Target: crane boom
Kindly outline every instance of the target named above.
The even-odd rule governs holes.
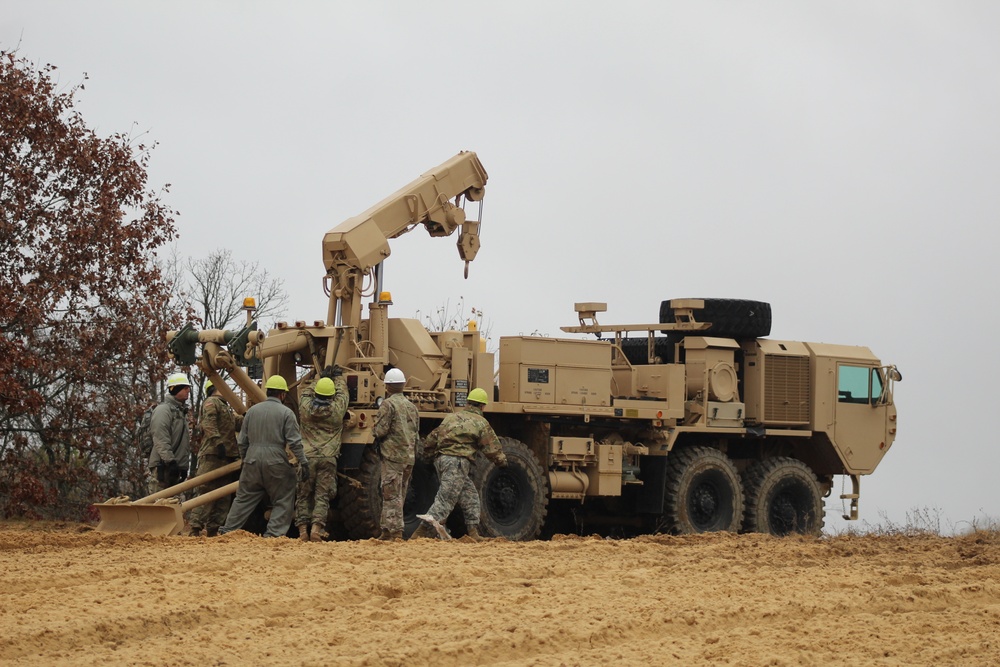
[[[475,257],[479,248],[479,220],[467,221],[464,210],[456,205],[461,197],[471,201],[481,201],[485,193],[487,174],[475,152],[465,151],[423,174],[417,179],[364,212],[345,221],[326,233],[323,242],[323,257],[330,294],[329,324],[355,326],[360,320],[361,277],[370,274],[391,252],[388,241],[409,231],[418,225],[423,225],[431,236],[448,236],[459,230],[458,248],[461,259],[468,265]]]

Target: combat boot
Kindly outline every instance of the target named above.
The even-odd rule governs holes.
[[[430,514],[424,514],[420,515],[417,515],[417,518],[434,530],[439,538],[443,540],[450,540],[451,538],[445,527]]]
[[[323,525],[318,523],[314,523],[309,537],[310,541],[316,542],[320,542],[324,541],[328,534]]]
[[[410,536],[410,539],[421,538],[436,539],[437,535],[430,525],[421,520],[419,525]]]
[[[189,536],[194,537],[198,537],[202,536],[203,533],[201,528],[196,528],[192,527],[189,532]]]
[[[402,531],[394,531],[388,530],[383,528],[378,538],[379,540],[384,541],[394,541],[403,539]]]
[[[299,539],[303,541],[309,541],[309,526],[306,524],[302,524],[297,526],[299,534]]]
[[[466,535],[474,541],[479,542],[483,541],[484,538],[481,535],[478,530],[478,524],[474,525],[468,525],[466,529]]]

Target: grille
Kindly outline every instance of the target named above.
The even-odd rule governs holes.
[[[809,423],[810,391],[808,357],[765,355],[765,408],[764,423],[803,424]]]

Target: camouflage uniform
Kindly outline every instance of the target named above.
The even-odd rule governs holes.
[[[202,475],[222,467],[237,460],[239,453],[236,441],[235,418],[233,411],[225,400],[214,392],[203,402],[199,424],[202,434],[202,441],[199,449],[197,475]],[[200,531],[206,528],[209,535],[214,535],[225,522],[232,502],[232,496],[226,496],[211,503],[196,508],[191,512],[190,523],[192,531]],[[205,494],[235,481],[237,474],[231,474],[206,483],[199,488],[199,494]]]
[[[419,414],[416,407],[400,392],[388,396],[382,403],[376,416],[372,431],[381,456],[381,482],[382,502],[381,529],[391,532],[403,531],[403,506],[415,459],[415,451],[419,438]]]
[[[300,400],[299,413],[303,447],[310,464],[311,472],[309,479],[298,483],[296,492],[295,515],[295,524],[299,526],[313,524],[326,525],[331,501],[337,494],[337,461],[341,448],[341,437],[344,417],[349,401],[349,396],[345,380],[338,376],[335,380],[335,395],[328,397],[316,395],[314,383],[306,388]]]
[[[478,450],[499,466],[506,466],[506,459],[498,438],[478,406],[469,404],[464,411],[446,416],[440,425],[429,434],[425,441],[425,457],[433,457],[440,483],[434,502],[427,514],[440,524],[445,522],[457,503],[461,507],[467,528],[477,528],[480,521],[480,502],[479,495],[470,477],[472,461]]]
[[[269,397],[266,401],[254,405],[247,411],[237,440],[243,464],[239,480],[240,484],[225,524],[218,532],[222,534],[241,528],[266,494],[273,506],[264,537],[284,537],[292,523],[296,482],[296,471],[290,463],[285,450],[286,444],[299,462],[307,462],[303,449],[300,431],[293,412],[275,397]]]
[[[151,474],[150,493],[154,493],[176,484],[178,480],[158,479],[157,472],[161,465],[165,466],[176,461],[179,471],[187,471],[190,462],[189,443],[189,432],[187,420],[187,407],[185,403],[168,394],[163,402],[156,407],[151,415],[150,431],[154,444],[147,464]]]

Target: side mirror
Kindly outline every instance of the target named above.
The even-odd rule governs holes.
[[[897,382],[902,380],[902,375],[895,366],[890,366],[887,373],[889,379]]]

